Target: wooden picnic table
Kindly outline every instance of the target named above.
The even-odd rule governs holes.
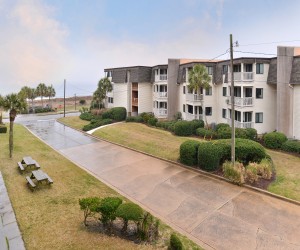
[[[36,161],[31,158],[33,157],[27,156],[25,158],[24,156],[21,163],[26,164],[28,166],[30,166],[35,165]]]
[[[40,184],[46,183],[47,184],[52,184],[53,182],[51,178],[44,172],[41,170],[33,170],[30,179],[36,179],[37,183]]]
[[[29,156],[25,156],[25,158],[24,156],[21,162],[18,162],[18,166],[21,172],[22,172],[28,168],[33,169],[31,168],[38,169],[40,168],[40,166],[36,161],[32,159],[33,158]]]

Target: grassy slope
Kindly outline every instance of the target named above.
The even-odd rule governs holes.
[[[77,116],[69,116],[71,117],[66,117],[60,118],[57,120],[67,125],[68,126],[78,129],[82,130],[82,128],[86,125],[90,123],[89,121],[82,120]]]

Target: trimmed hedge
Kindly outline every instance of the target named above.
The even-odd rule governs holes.
[[[111,109],[112,118],[111,116],[110,118],[116,121],[122,121],[126,120],[127,113],[126,108],[122,107],[115,107]]]
[[[279,149],[281,148],[283,143],[287,141],[287,139],[286,135],[280,132],[270,132],[272,133],[268,133],[263,136],[263,140],[266,147],[272,149]]]
[[[94,123],[90,123],[90,124],[84,126],[82,130],[84,131],[88,131],[98,127],[103,126],[109,124],[110,124],[114,121],[111,119],[103,119],[101,120],[95,121]]]
[[[144,121],[142,117],[140,116],[130,116],[132,117],[128,117],[126,118],[126,122],[132,122],[143,123]]]
[[[196,135],[197,135],[204,138],[214,138],[216,136],[216,132],[210,129],[200,128],[199,127],[196,131]]]
[[[140,116],[143,118],[143,119],[145,123],[148,123],[148,121],[150,118],[154,118],[154,115],[152,113],[148,113],[144,112],[143,113],[142,112]]]
[[[289,140],[283,143],[281,149],[282,147],[282,150],[289,152],[300,153],[300,141],[293,140]]]
[[[191,166],[197,165],[198,160],[197,159],[198,152],[198,148],[201,143],[201,142],[193,140],[187,140],[180,145],[180,162],[186,165]]]
[[[191,122],[187,121],[178,121],[175,123],[174,130],[175,135],[182,136],[189,136],[193,134],[193,124]]]
[[[218,125],[217,123],[216,130],[218,131],[220,129],[226,128],[230,128],[229,124],[225,123],[219,123]]]
[[[255,140],[253,141],[257,140],[257,130],[253,128],[247,128],[245,129],[246,133],[246,138],[251,140]]]
[[[90,120],[94,119],[94,115],[89,112],[83,112],[85,113],[81,113],[79,117],[80,117],[80,119],[88,121],[92,121]]]
[[[7,127],[3,125],[0,125],[0,133],[7,133]]]
[[[162,128],[171,132],[174,132],[175,128],[175,125],[177,121],[158,121],[156,124],[156,126]]]
[[[196,130],[199,128],[204,128],[204,121],[202,120],[192,120],[194,121],[190,121],[192,128],[193,132],[192,132],[195,136],[196,134]]]
[[[154,117],[150,117],[152,118],[149,118],[147,124],[151,126],[156,126],[156,124],[158,121],[158,119]]]
[[[223,126],[217,130],[217,137],[220,139],[227,139],[231,138],[231,128],[228,126]]]

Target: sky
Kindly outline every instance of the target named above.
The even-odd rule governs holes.
[[[229,0],[80,0],[0,0],[0,95],[18,92],[24,86],[35,87],[40,83],[54,86],[58,97],[63,97],[63,83],[66,78],[66,96],[75,96],[92,95],[96,88],[99,80],[104,76],[104,68],[140,65],[151,66],[167,63],[168,58],[212,59],[223,54],[219,59],[229,59],[229,35],[233,34],[233,40],[239,42],[239,47],[235,47],[234,57],[250,56],[255,57],[271,57],[276,56],[277,46],[300,46],[300,35],[299,31],[300,15],[300,0],[253,0],[249,1]]]

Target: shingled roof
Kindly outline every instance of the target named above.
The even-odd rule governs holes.
[[[290,81],[291,84],[300,84],[300,57],[294,57],[293,60],[291,76]]]

